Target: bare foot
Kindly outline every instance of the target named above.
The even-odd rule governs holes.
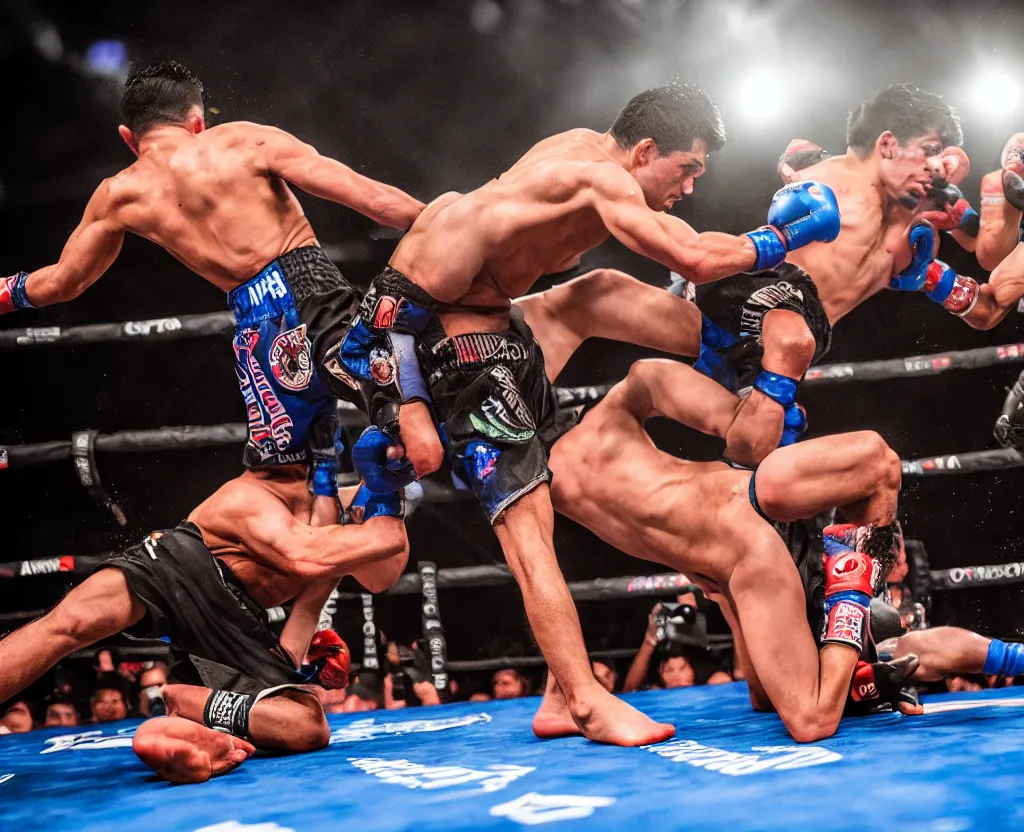
[[[658,723],[598,686],[600,692],[584,706],[578,707],[577,712],[583,735],[592,741],[622,746],[636,746],[659,743],[669,739],[676,733],[673,725]]]
[[[162,778],[174,783],[199,783],[234,769],[255,752],[254,746],[244,740],[206,727],[180,717],[171,717],[150,719],[140,727],[133,740],[133,749],[139,758]]]
[[[558,686],[549,684],[545,690],[541,704],[533,720],[532,726],[534,734],[539,738],[546,739],[577,735],[583,732],[573,719],[564,696]]]

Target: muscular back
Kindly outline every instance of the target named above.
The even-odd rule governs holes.
[[[264,127],[246,123],[231,123],[206,130],[196,135],[178,133],[163,141],[157,140],[133,165],[105,182],[111,205],[124,228],[161,246],[195,272],[226,291],[247,280],[277,256],[298,246],[315,242],[315,237],[299,203],[282,179],[270,173],[262,152]]]
[[[886,206],[878,183],[867,177],[858,159],[852,153],[828,159],[798,172],[795,179],[818,181],[831,187],[836,194],[841,216],[841,231],[837,239],[827,246],[810,246],[791,252],[786,258],[805,270],[813,279],[830,320],[834,323],[872,295],[886,288],[890,278],[911,261],[907,233],[913,214],[900,206]]]
[[[525,294],[540,275],[569,268],[584,252],[604,241],[609,233],[594,207],[588,190],[598,168],[613,165],[621,175],[622,169],[599,144],[603,134],[579,128],[541,141],[497,179],[464,196],[448,194],[429,205],[400,244],[391,263],[441,302],[507,307],[509,299]]]

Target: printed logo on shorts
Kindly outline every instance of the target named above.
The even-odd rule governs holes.
[[[304,324],[281,333],[275,337],[270,346],[269,357],[273,374],[282,387],[289,390],[298,391],[306,389],[312,380],[313,372],[310,341],[306,336],[306,327]]]
[[[389,329],[394,325],[397,318],[400,302],[393,297],[385,295],[378,300],[373,315],[373,326],[382,329]]]
[[[369,373],[371,377],[378,385],[385,386],[391,384],[395,379],[395,368],[392,355],[389,351],[378,347],[374,347],[369,352]]]
[[[491,368],[490,375],[492,394],[485,399],[481,406],[482,416],[475,413],[470,413],[470,420],[475,430],[486,436],[507,441],[524,441],[535,434],[535,426],[534,421],[519,390],[512,372],[507,368],[501,365]]]
[[[469,455],[476,481],[482,481],[493,474],[496,469],[496,464],[501,452],[492,446],[478,442],[469,446]]]

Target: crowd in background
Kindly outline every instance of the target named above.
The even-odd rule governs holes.
[[[163,715],[166,711],[160,687],[168,681],[168,666],[162,661],[135,662],[118,660],[115,649],[100,649],[91,668],[85,659],[71,659],[57,666],[33,691],[48,690],[44,695],[19,696],[0,705],[0,734],[24,733],[38,728],[65,727]],[[543,691],[546,668],[520,665],[516,661],[492,671],[452,675],[444,697],[435,688],[428,655],[422,642],[402,646],[382,636],[383,670],[355,674],[346,690],[323,690],[320,697],[328,714],[438,705],[445,701],[483,702],[539,695]],[[706,614],[710,603],[690,592],[670,602],[660,602],[651,609],[643,640],[624,672],[617,661],[606,659],[592,661],[593,676],[610,692],[621,693],[650,689],[665,689],[743,681],[742,669],[734,665],[732,650],[713,650],[708,638]],[[923,605],[915,601],[905,583],[890,586],[890,597],[908,630],[927,626]],[[1014,680],[979,675],[947,679],[938,690],[977,691],[1000,684],[1013,685]]]

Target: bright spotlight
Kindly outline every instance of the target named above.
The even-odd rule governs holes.
[[[1008,116],[1015,112],[1019,104],[1021,96],[1021,88],[1016,78],[1008,72],[1002,70],[980,73],[973,87],[973,103],[978,110],[999,117]]]
[[[748,74],[741,80],[736,89],[735,102],[738,115],[748,120],[765,123],[774,121],[785,109],[782,88],[776,84],[769,83],[768,79],[772,77],[768,71],[755,71]]]

